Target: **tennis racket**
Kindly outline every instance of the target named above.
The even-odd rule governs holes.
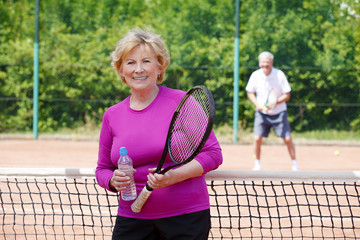
[[[163,152],[155,173],[164,174],[172,168],[188,163],[196,157],[202,149],[211,132],[215,116],[215,105],[214,100],[209,90],[203,86],[195,86],[187,92],[178,105],[173,115],[169,128]],[[133,212],[140,212],[143,206],[153,190],[147,183],[131,207]],[[168,152],[173,163],[172,165],[162,170],[162,168]]]
[[[278,99],[278,90],[274,87],[273,87],[270,89],[269,90],[265,105],[264,104],[263,111],[267,112],[266,111],[274,109],[276,107]]]

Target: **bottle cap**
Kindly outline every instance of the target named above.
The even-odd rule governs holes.
[[[120,155],[127,155],[128,153],[126,147],[121,147],[120,150]]]

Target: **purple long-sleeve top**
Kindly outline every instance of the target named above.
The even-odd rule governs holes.
[[[136,170],[134,177],[138,195],[146,184],[148,172],[148,168],[156,168],[163,152],[165,142],[170,122],[173,114],[178,104],[185,93],[184,91],[172,89],[163,86],[159,86],[159,92],[156,98],[149,106],[144,109],[139,111],[133,110],[129,107],[129,97],[117,104],[109,108],[104,114],[100,136],[99,145],[98,162],[96,170],[96,177],[99,185],[109,190],[109,182],[117,165],[120,147],[126,147]],[[209,198],[205,178],[205,173],[215,169],[222,163],[222,155],[220,146],[213,132],[212,132],[203,149],[195,159],[200,163],[203,168],[204,172],[202,176],[189,179],[173,185],[163,188],[154,190],[143,207],[140,213],[133,213],[130,206],[134,201],[124,201],[120,198],[119,202],[118,215],[131,218],[152,219],[175,216],[199,211],[209,209]],[[165,167],[173,164],[168,154],[163,167]]]

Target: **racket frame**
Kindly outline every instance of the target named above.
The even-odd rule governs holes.
[[[181,110],[187,99],[191,96],[193,92],[200,88],[205,92],[208,97],[209,103],[209,111],[208,124],[202,139],[199,145],[192,155],[184,161],[180,162],[175,161],[173,156],[171,150],[169,152],[171,142],[170,140],[171,138],[172,129],[169,129],[168,135],[166,139],[166,148],[165,157],[161,166],[157,168],[159,174],[164,174],[171,169],[187,163],[194,159],[200,152],[204,146],[207,140],[210,135],[214,122],[215,116],[215,103],[213,98],[210,92],[206,87],[202,86],[196,86],[189,90],[186,94],[182,99],[175,111],[171,122],[169,126],[173,126]],[[166,156],[168,151],[170,156],[170,157],[175,164],[171,165],[161,171],[161,168],[166,158]]]

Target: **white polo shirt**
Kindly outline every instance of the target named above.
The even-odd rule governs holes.
[[[276,68],[272,67],[271,73],[267,77],[264,73],[262,69],[257,70],[252,73],[246,87],[247,92],[255,93],[257,100],[260,105],[265,105],[268,94],[271,88],[276,88],[280,97],[283,93],[288,93],[292,90],[285,75],[282,71]],[[287,109],[286,102],[281,102],[283,103],[278,104],[274,109],[268,110],[266,114],[271,115],[275,115]]]

